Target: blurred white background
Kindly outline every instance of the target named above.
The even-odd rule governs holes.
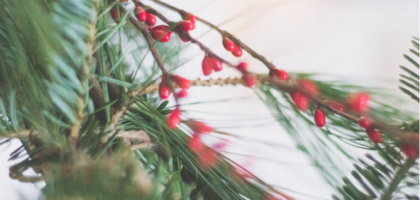
[[[198,16],[211,22],[232,33],[253,49],[263,55],[278,67],[290,72],[299,72],[327,74],[333,77],[352,77],[374,84],[376,80],[387,81],[387,86],[397,95],[408,98],[397,90],[398,83],[399,65],[411,66],[402,56],[412,47],[411,38],[419,35],[419,1],[415,0],[396,1],[374,0],[367,1],[359,0],[350,1],[342,0],[292,0],[288,1],[270,0],[184,0],[170,1],[165,2],[192,12]],[[191,117],[201,119],[220,130],[239,135],[251,141],[232,141],[226,151],[250,156],[227,155],[267,182],[288,189],[282,191],[298,199],[329,199],[334,190],[326,183],[311,164],[309,159],[297,149],[287,134],[271,115],[269,111],[251,89],[240,86],[229,86],[221,87],[216,86],[209,88],[190,88],[189,97],[180,103],[209,102],[183,107]],[[14,163],[7,162],[9,154],[20,145],[15,141],[8,146],[0,146],[0,199],[37,199],[42,184],[23,184],[8,178],[8,167]],[[199,22],[191,35],[206,44],[219,55],[234,63],[247,61],[252,72],[267,73],[265,66],[257,60],[253,59],[246,52],[239,60],[223,49],[220,35]],[[197,47],[190,45],[182,54],[183,58],[194,58],[175,72],[191,79],[202,77],[201,62],[204,55]],[[212,74],[211,78],[240,76],[237,71],[226,68],[221,72]],[[171,19],[180,20],[178,14],[158,6],[153,6]],[[264,145],[255,140],[276,143],[275,148]],[[412,103],[404,106],[417,109],[419,105]],[[233,99],[229,101],[213,103],[207,101]],[[144,0],[145,4],[156,5],[151,2]]]

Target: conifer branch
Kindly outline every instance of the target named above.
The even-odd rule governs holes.
[[[399,184],[405,177],[410,168],[415,164],[416,159],[406,159],[406,160],[403,165],[401,165],[394,175],[394,176],[389,183],[388,187],[386,189],[380,199],[381,200],[389,200],[392,198],[392,194],[397,190]]]
[[[89,22],[88,26],[89,34],[87,39],[86,37],[86,47],[87,51],[86,54],[85,61],[83,64],[82,68],[79,73],[79,79],[84,88],[88,87],[85,84],[84,80],[88,77],[90,76],[89,73],[92,60],[93,53],[93,49],[95,38],[96,27],[96,23],[98,11],[100,1],[98,0],[93,0],[92,3],[93,8],[95,15],[94,19],[93,20]],[[81,127],[83,119],[83,114],[85,103],[83,94],[79,94],[79,98],[78,101],[79,103],[78,108],[76,112],[76,120],[72,127],[71,127],[69,136],[73,141],[74,142],[76,141],[79,135],[79,131]]]

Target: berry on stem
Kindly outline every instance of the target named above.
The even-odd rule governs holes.
[[[178,25],[178,28],[184,31],[188,31],[196,29],[195,28],[195,24],[193,22],[189,21],[182,21],[184,22],[180,22]]]
[[[372,128],[367,128],[366,131],[367,134],[370,139],[373,143],[380,143],[381,141],[381,134],[379,132]]]
[[[187,97],[188,94],[186,89],[182,89],[180,92],[179,91],[177,95],[179,98],[183,98]]]
[[[288,78],[288,73],[285,71],[281,69],[279,69],[273,68],[275,69],[271,69],[269,73],[270,78],[274,78],[274,77],[278,78],[282,80],[287,80]]]
[[[200,166],[204,169],[207,169],[212,168],[216,166],[218,161],[218,156],[216,152],[214,150],[210,149],[207,149],[202,152],[200,157],[199,158],[199,162]]]
[[[190,138],[189,139],[189,148],[194,152],[198,153],[202,151],[205,146],[204,145],[201,139],[199,134],[195,134]]]
[[[147,20],[147,16],[148,16],[146,12],[142,7],[138,6],[136,6],[136,8],[134,10],[134,14],[139,21],[144,22]]]
[[[194,132],[198,134],[209,133],[213,131],[213,129],[202,122],[196,121],[191,120],[188,124],[188,125]]]
[[[255,78],[251,75],[249,74],[245,74],[243,77],[243,79],[245,86],[250,87],[250,88],[254,87],[256,83]]]
[[[240,62],[237,66],[238,69],[242,71],[247,71],[247,68],[248,66],[246,62]]]
[[[356,112],[360,113],[365,112],[368,108],[368,103],[370,99],[369,94],[367,93],[356,93],[354,94],[350,94],[348,98],[347,99],[347,104]]]
[[[370,127],[371,123],[371,121],[369,119],[365,118],[361,118],[358,123],[361,127],[366,129]]]
[[[217,72],[221,71],[223,69],[223,65],[222,62],[221,62],[217,59],[213,57],[210,57],[210,62],[212,65],[213,70]]]
[[[183,13],[182,14],[182,19],[184,20],[188,20],[194,23],[197,21],[197,17],[194,15],[190,13],[185,12]]]
[[[241,57],[242,55],[242,49],[238,47],[235,45],[233,51],[232,49],[232,54],[236,57]]]
[[[290,94],[293,101],[295,103],[296,107],[302,111],[306,111],[308,109],[309,105],[309,100],[303,93],[299,92],[293,92]]]
[[[176,109],[173,111],[172,112],[168,118],[167,124],[170,129],[175,129],[177,125],[179,125],[181,121],[180,118],[180,110],[178,109]]]
[[[312,96],[316,97],[318,94],[318,89],[317,87],[312,81],[304,79],[300,79],[302,80],[298,80],[299,83],[301,87],[311,94]]]
[[[159,86],[159,92],[160,98],[165,99],[166,99],[170,96],[171,92],[169,87],[165,85],[167,84],[164,83],[164,81],[162,81]]]
[[[235,43],[226,37],[224,37],[223,40],[223,44],[224,48],[228,51],[232,51],[236,46]]]
[[[183,77],[176,75],[172,77],[174,78],[173,79],[178,86],[183,89],[189,89],[190,85],[190,80],[187,79]]]
[[[204,75],[207,76],[211,74],[213,70],[213,65],[211,64],[210,57],[206,56],[205,56],[202,62],[202,70]]]
[[[183,42],[189,42],[190,40],[186,38],[183,38],[185,37],[181,35],[183,34],[180,34],[178,35]],[[187,31],[185,31],[185,34],[189,35],[189,32]]]
[[[335,101],[330,101],[328,104],[335,109],[341,111],[339,112],[344,112],[345,110],[345,109],[344,105]]]
[[[113,19],[116,23],[119,23],[119,18],[118,13],[120,12],[120,16],[121,16],[121,12],[122,11],[118,11],[118,9],[114,7],[114,8],[111,9],[110,12]]]
[[[418,158],[419,156],[419,149],[411,146],[412,145],[410,145],[406,143],[401,143],[400,150],[401,148],[401,150],[404,154],[406,156],[409,158]]]
[[[146,24],[150,26],[154,26],[156,23],[156,17],[152,14],[146,11],[147,16],[146,23]]]
[[[319,108],[319,105],[315,111],[314,116],[314,120],[316,125],[321,128],[322,127],[325,125],[326,121],[325,113]]]

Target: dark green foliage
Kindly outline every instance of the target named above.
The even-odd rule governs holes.
[[[401,74],[400,75],[403,79],[398,80],[403,84],[404,87],[399,87],[400,90],[418,102],[419,102],[419,77],[418,73],[415,72],[406,67],[402,66],[400,66],[401,69],[409,74],[411,76],[408,76]],[[418,54],[419,49],[418,38],[417,40],[414,36],[412,42],[416,50],[410,49],[410,53],[411,51],[415,56],[419,57],[419,52]],[[417,70],[418,72],[419,65],[414,59],[409,56],[404,54],[404,58],[405,58],[417,68],[416,72]]]

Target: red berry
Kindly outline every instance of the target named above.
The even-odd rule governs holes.
[[[222,70],[223,68],[222,62],[220,62],[217,58],[213,57],[210,57],[209,59],[211,64],[214,71],[218,72]]]
[[[214,150],[208,149],[204,151],[199,158],[199,163],[202,168],[207,169],[215,167],[218,161],[218,156]]]
[[[184,22],[180,22],[178,26],[178,28],[184,31],[187,31],[194,30],[195,26],[195,24],[189,21],[182,21]]]
[[[403,153],[409,158],[415,158],[419,157],[419,149],[414,147],[410,145],[405,143],[401,143],[401,144],[400,148]]]
[[[137,6],[134,10],[134,14],[139,21],[144,22],[147,20],[147,14],[145,10],[141,7]]]
[[[197,17],[190,13],[186,13],[186,11],[182,16],[183,20],[188,20],[194,23],[197,21]]]
[[[180,119],[180,111],[177,109],[173,111],[168,118],[167,124],[170,129],[172,129],[176,128],[176,126],[180,124],[181,120]]]
[[[119,10],[116,8],[112,8],[110,11],[112,17],[115,22],[117,23],[119,22],[119,18],[118,14],[119,12],[121,16],[121,11],[117,11]]]
[[[151,32],[158,30],[163,31],[167,33],[172,33],[172,31],[171,31],[169,26],[165,25],[157,25],[159,26],[150,27],[147,29]]]
[[[148,12],[145,13],[147,13],[147,17],[146,24],[150,26],[154,26],[156,23],[156,17],[152,14]]]
[[[159,41],[164,38],[164,36],[168,33],[162,30],[154,30],[150,32],[151,35],[153,39]]]
[[[186,38],[183,38],[185,37],[181,34],[178,34],[178,35],[183,42],[189,42],[190,40]],[[185,34],[189,35],[189,32],[188,31],[185,31],[184,35]]]
[[[246,71],[247,70],[247,66],[248,66],[246,62],[240,62],[237,67],[238,69],[242,71]]]
[[[309,100],[305,95],[300,92],[292,92],[291,95],[291,97],[297,108],[303,111],[306,111],[308,109],[309,105]]]
[[[213,131],[213,129],[202,122],[196,121],[191,120],[188,124],[188,125],[192,130],[195,133],[201,134],[204,133],[209,133]]]
[[[356,112],[360,113],[365,112],[368,108],[368,103],[370,99],[369,94],[367,93],[355,93],[357,94],[352,94],[347,98],[347,102],[350,107]]]
[[[287,80],[288,78],[288,73],[285,71],[281,69],[277,69],[273,68],[275,69],[271,69],[269,75],[271,76],[269,77],[274,77],[278,78],[282,80]]]
[[[190,80],[187,79],[183,77],[176,75],[174,76],[173,77],[173,78],[176,83],[180,88],[187,89],[190,87]]]
[[[159,87],[159,92],[160,98],[165,99],[166,99],[170,96],[171,92],[169,87],[168,87],[162,82]]]
[[[319,108],[318,107],[315,111],[314,115],[314,119],[315,123],[318,127],[323,127],[325,125],[326,121],[325,113]]]
[[[211,62],[210,63],[210,58],[211,57],[205,56],[202,62],[202,70],[204,75],[207,76],[211,74],[213,70],[213,66]]]
[[[318,89],[316,85],[311,81],[310,80],[302,79],[303,80],[298,80],[299,83],[302,88],[304,89],[310,94],[315,97],[318,95]]]
[[[179,92],[177,93],[179,94],[177,94],[179,98],[182,98],[187,97],[187,93],[188,95],[187,90],[183,89]]]
[[[344,112],[345,110],[345,108],[343,104],[333,101],[332,101],[328,103],[330,104],[329,105],[335,109],[341,111],[339,112]]]
[[[197,21],[197,17],[196,16],[191,14],[189,18],[190,21],[194,23]]]
[[[236,57],[241,57],[242,55],[242,49],[238,47],[235,45],[234,49],[232,50],[232,54]]]
[[[226,37],[224,37],[223,40],[223,44],[224,48],[228,51],[232,51],[235,47],[236,46],[235,43]]]
[[[371,122],[370,120],[366,118],[361,118],[363,119],[360,119],[358,123],[360,127],[361,126],[362,128],[366,128],[365,129],[370,127],[371,123]]]
[[[200,137],[200,135],[196,134],[194,134],[189,140],[189,148],[194,152],[198,153],[202,151],[205,146],[204,145]]]
[[[166,33],[160,40],[160,42],[164,43],[169,41],[170,39],[171,34],[170,33]]]
[[[381,136],[379,132],[372,128],[367,128],[366,131],[367,134],[370,139],[373,143],[380,143],[381,141]]]
[[[256,82],[254,77],[253,76],[249,74],[245,74],[243,77],[244,85],[251,88],[255,86]]]

